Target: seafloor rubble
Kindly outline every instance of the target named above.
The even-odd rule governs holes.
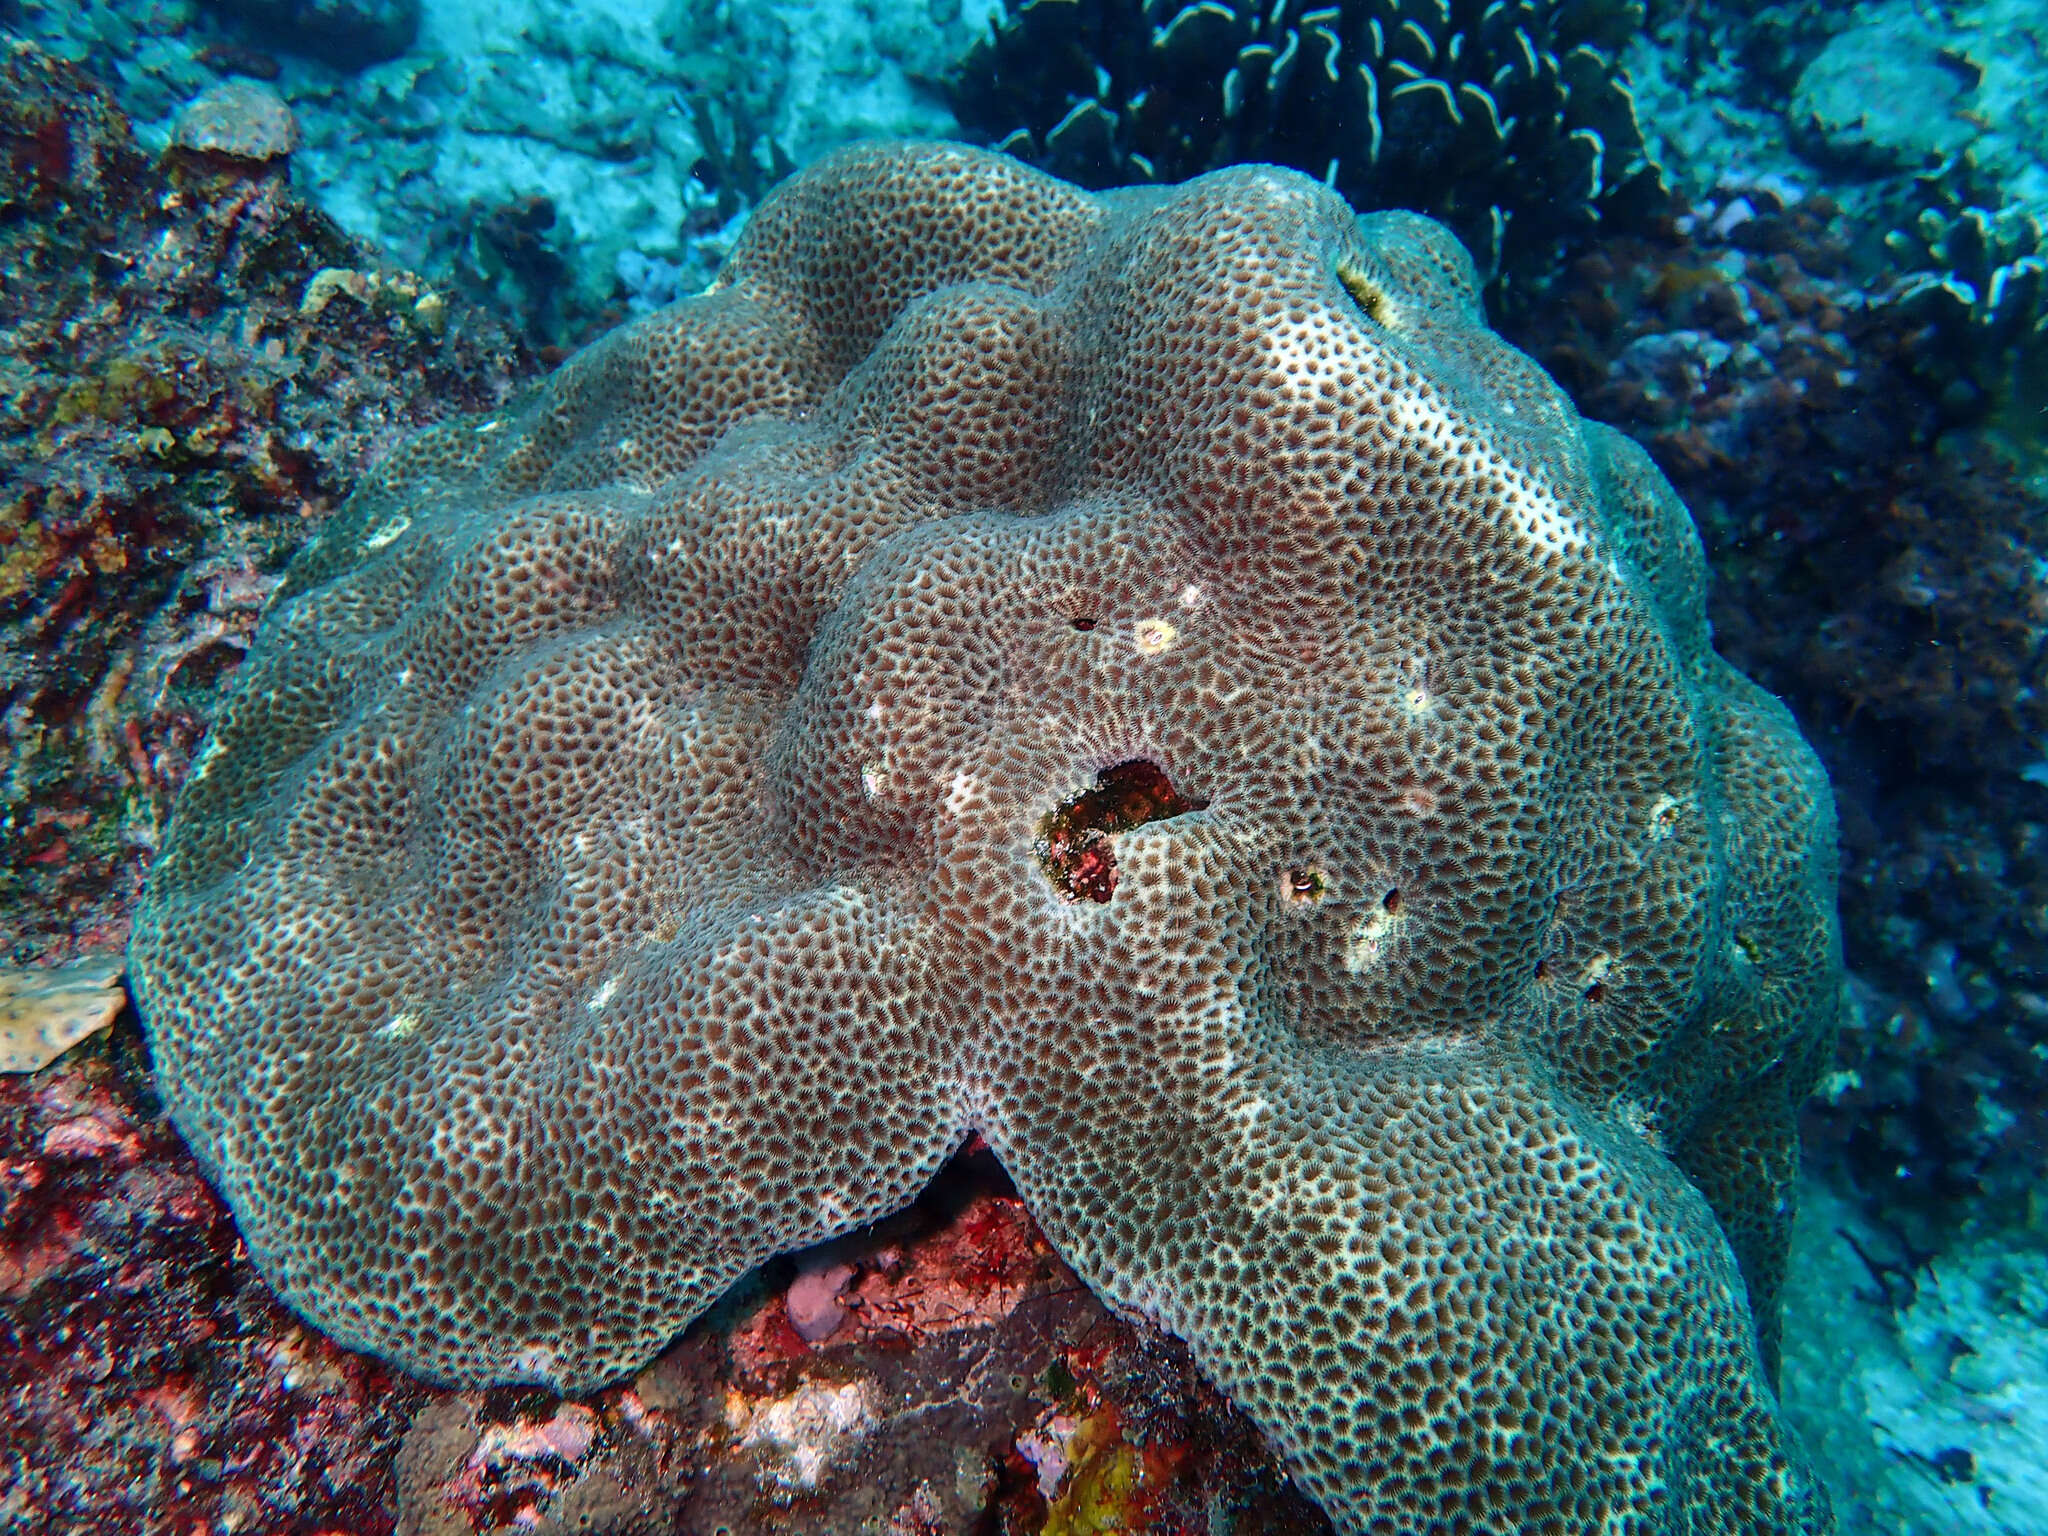
[[[34,1531],[685,1529],[992,1531],[1223,1530],[1310,1530],[1311,1514],[1173,1344],[1104,1316],[1058,1267],[980,1162],[866,1249],[777,1266],[633,1384],[572,1405],[532,1394],[436,1394],[331,1347],[267,1298],[220,1207],[157,1112],[131,1020],[34,1076],[0,1078],[1,1528]],[[1960,1213],[2020,1203],[2039,1175],[2048,860],[2041,815],[2042,499],[2026,458],[1958,425],[1942,399],[1942,340],[1878,303],[1845,251],[1855,234],[1829,202],[1741,188],[1660,239],[1612,240],[1588,252],[1520,335],[1587,410],[1646,441],[1706,529],[1721,646],[1792,703],[1826,757],[1844,807],[1844,915],[1860,1010],[1807,1136],[1903,1237],[1870,1265],[1873,1319],[1908,1319],[1915,1297],[1884,1298],[1881,1275],[1914,1274]],[[493,316],[378,263],[290,193],[279,161],[140,152],[107,98],[43,56],[10,47],[0,88],[0,610],[7,763],[0,927],[20,965],[115,952],[164,813],[282,565],[378,450],[448,413],[494,406],[537,365]],[[1927,1442],[1925,1476],[1974,1498],[1972,1453],[1963,1442]],[[911,1392],[916,1414],[875,1407],[880,1382]],[[980,1459],[931,1454],[953,1434],[980,1444]]]

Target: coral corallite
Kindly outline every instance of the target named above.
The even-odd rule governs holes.
[[[299,559],[186,791],[135,927],[131,969],[168,1102],[279,1292],[330,1334],[440,1380],[589,1387],[644,1363],[748,1267],[899,1207],[972,1132],[986,1137],[1062,1254],[1102,1296],[1181,1335],[1346,1532],[1817,1532],[1828,1516],[1769,1390],[1798,1102],[1825,1051],[1839,984],[1831,796],[1788,716],[1709,649],[1698,544],[1681,505],[1637,448],[1578,417],[1542,372],[1483,328],[1462,250],[1414,215],[1364,217],[1298,174],[1240,167],[1173,188],[1090,196],[993,154],[929,144],[859,147],[822,161],[763,203],[712,291],[624,328],[571,361],[526,410],[426,436],[388,462]]]

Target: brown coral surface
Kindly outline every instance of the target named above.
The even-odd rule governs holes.
[[[1794,1152],[1791,1112],[1823,1055],[1839,982],[1827,784],[1784,713],[1708,649],[1696,537],[1642,451],[1577,417],[1546,376],[1483,329],[1464,255],[1442,229],[1407,214],[1356,219],[1334,194],[1292,173],[1240,168],[1156,192],[1088,196],[993,155],[923,144],[863,147],[825,160],[762,205],[713,292],[620,331],[571,362],[528,410],[432,434],[390,460],[299,561],[192,776],[136,922],[131,969],[168,1101],[279,1291],[332,1334],[441,1379],[589,1386],[639,1366],[751,1265],[896,1209],[978,1130],[1078,1274],[1116,1305],[1158,1318],[1276,1441],[1342,1530],[1758,1532],[1820,1529],[1823,1503],[1776,1421],[1766,1375]]]

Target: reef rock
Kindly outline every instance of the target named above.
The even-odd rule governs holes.
[[[264,163],[287,156],[299,145],[299,131],[289,105],[271,88],[255,81],[227,80],[208,88],[184,108],[175,124],[174,141],[180,148]]]
[[[1966,146],[1980,131],[1963,114],[1970,70],[1949,61],[1939,32],[1909,10],[1894,6],[1880,19],[1847,28],[1835,36],[1801,73],[1788,106],[1794,139],[1820,161],[1866,172],[1927,167]]]
[[[122,964],[118,957],[81,960],[67,965],[47,968],[0,967],[0,1073],[26,1073],[40,1070],[71,1047],[110,1025],[127,999],[118,982]]]
[[[1801,1098],[1825,1051],[1839,988],[1831,796],[1786,713],[1709,649],[1697,538],[1644,454],[1575,414],[1549,379],[1480,324],[1469,259],[1444,229],[1405,213],[1356,218],[1331,190],[1292,172],[1240,167],[1173,188],[1091,196],[999,156],[928,143],[841,152],[784,186],[753,218],[713,291],[636,322],[572,360],[526,410],[429,435],[389,460],[296,563],[188,785],[136,921],[130,971],[169,1105],[279,1291],[330,1334],[440,1380],[594,1386],[640,1366],[749,1267],[900,1207],[970,1134],[984,1137],[1074,1271],[1114,1305],[1161,1322],[1268,1433],[1341,1530],[1794,1532],[1825,1528],[1825,1504],[1777,1419],[1768,1376]]]

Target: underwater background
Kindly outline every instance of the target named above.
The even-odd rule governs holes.
[[[0,1531],[1314,1531],[1322,1518],[1174,1340],[1107,1311],[1069,1275],[984,1153],[963,1156],[929,1195],[860,1244],[776,1261],[630,1383],[567,1402],[539,1390],[436,1391],[322,1339],[273,1299],[151,1090],[147,1052],[119,982],[130,915],[168,816],[285,568],[379,457],[424,427],[499,407],[608,328],[705,288],[758,201],[788,173],[859,137],[966,138],[1098,189],[1274,160],[1330,183],[1361,211],[1407,207],[1445,221],[1474,256],[1491,323],[1560,382],[1583,414],[1633,436],[1678,489],[1705,540],[1715,647],[1787,704],[1824,762],[1839,804],[1847,994],[1836,1052],[1803,1116],[1805,1168],[1785,1299],[1782,1398],[1851,1533],[2048,1532],[2048,693],[2048,15],[2038,1],[1747,4],[1740,0],[1374,0],[1370,3],[656,3],[652,0],[0,0],[0,940]]]

